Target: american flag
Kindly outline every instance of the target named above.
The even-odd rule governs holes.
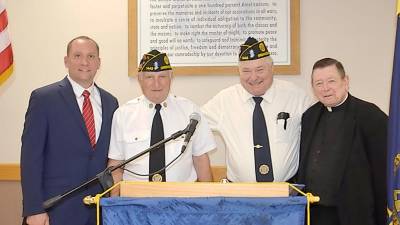
[[[7,12],[5,6],[1,0],[0,1],[0,85],[6,81],[8,77],[12,74],[13,70],[13,55],[11,43],[8,32],[8,23]]]

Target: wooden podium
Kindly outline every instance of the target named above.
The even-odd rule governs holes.
[[[232,197],[288,197],[290,188],[288,183],[228,183],[206,182],[195,182],[191,183],[183,182],[137,182],[123,181],[120,185],[120,196],[123,197],[213,197],[217,196]]]
[[[136,225],[149,224],[153,225],[166,224],[181,224],[200,225],[207,224],[214,225],[225,224],[229,225],[244,224],[291,225],[304,225],[304,214],[307,203],[307,198],[303,196],[290,196],[291,185],[287,183],[233,183],[199,182],[188,183],[178,182],[143,182],[123,181],[115,185],[120,187],[120,197],[112,198],[102,198],[97,207],[101,204],[103,224],[110,225],[131,224]]]
[[[171,182],[141,182],[123,181],[118,184],[120,188],[120,197],[112,198],[105,198],[101,201],[103,225],[113,225],[128,224],[139,225],[146,224],[157,225],[161,224],[188,225],[201,225],[205,224],[214,225],[224,224],[231,225],[241,224],[268,225],[304,225],[304,214],[307,203],[306,196],[289,196],[291,184],[287,183],[239,183],[195,182],[191,183]]]

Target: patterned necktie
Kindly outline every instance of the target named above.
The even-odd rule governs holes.
[[[84,100],[82,109],[82,113],[85,124],[88,132],[90,143],[93,149],[95,148],[96,142],[96,136],[95,127],[93,110],[92,105],[90,99],[90,92],[86,90],[84,90],[82,96],[83,94]]]
[[[256,104],[254,109],[253,116],[253,138],[254,148],[255,166],[256,178],[257,182],[270,182],[274,180],[273,176],[273,172],[271,156],[267,128],[265,118],[260,104],[264,98],[261,97],[253,97]]]
[[[153,145],[158,142],[164,139],[163,123],[162,120],[160,113],[161,106],[160,104],[156,104],[155,106],[156,112],[153,119],[151,133],[151,138],[150,145]],[[162,145],[160,147],[150,152],[149,167],[149,173],[152,173],[157,171],[161,169],[165,166],[165,147],[166,146]],[[162,171],[155,174],[151,176],[149,176],[149,181],[156,181],[161,182],[159,181],[165,182],[166,180],[165,170],[162,170]]]

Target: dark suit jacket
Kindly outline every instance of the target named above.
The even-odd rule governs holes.
[[[341,153],[342,164],[336,166],[336,174],[327,174],[327,176],[335,180],[336,186],[327,188],[337,188],[339,192],[337,203],[338,214],[342,225],[364,225],[373,224],[386,225],[386,173],[387,137],[387,116],[375,105],[364,101],[349,95],[347,101],[349,101],[345,109],[345,134],[339,136],[344,138],[343,143],[340,149]],[[297,182],[304,183],[306,179],[305,169],[309,159],[309,151],[315,131],[324,107],[319,101],[307,110],[303,115],[302,124],[300,161]],[[375,218],[367,217],[372,214]]]
[[[66,77],[62,80],[33,91],[30,98],[22,136],[21,163],[21,180],[23,196],[23,216],[28,216],[45,212],[42,206],[43,201],[60,194],[76,186],[93,177],[104,169],[107,163],[112,119],[113,114],[118,106],[117,99],[104,90],[98,87],[100,94],[102,106],[102,124],[100,134],[94,151],[91,147],[86,127],[70,83]],[[68,197],[48,211],[50,218],[50,224],[54,225],[63,224],[72,224],[77,225],[94,224],[95,210],[86,206],[82,202],[82,198],[87,195],[101,192],[101,186],[96,183],[81,191]]]

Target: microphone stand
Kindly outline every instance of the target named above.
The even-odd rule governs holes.
[[[145,150],[118,164],[117,165],[108,167],[103,171],[98,174],[94,177],[78,186],[77,186],[66,192],[60,195],[51,198],[43,202],[43,208],[46,210],[52,207],[60,201],[65,197],[80,190],[84,188],[95,181],[99,181],[103,189],[106,190],[112,187],[113,183],[112,172],[124,166],[132,161],[157,148],[163,144],[170,141],[175,139],[188,132],[189,132],[188,128],[177,132],[173,134],[169,137],[156,143]]]

